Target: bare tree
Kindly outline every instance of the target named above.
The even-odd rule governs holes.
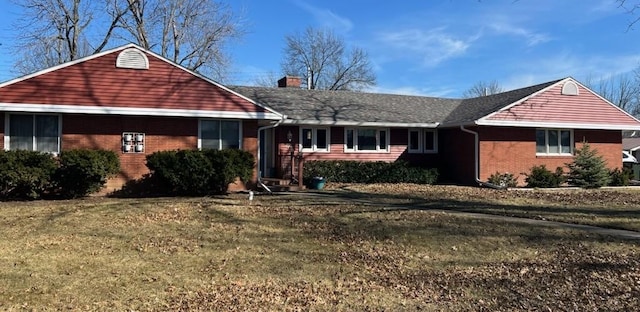
[[[321,30],[310,27],[302,33],[286,36],[286,44],[282,68],[285,74],[301,77],[303,85],[310,89],[339,90],[360,90],[366,87],[375,85],[376,79],[374,72],[370,64],[367,53],[358,47],[347,51],[344,40],[338,37],[332,32],[328,30]]]
[[[229,63],[229,57],[225,50],[226,45],[234,40],[238,39],[244,35],[241,18],[234,13],[229,6],[212,0],[174,0],[160,1],[128,0],[130,13],[123,21],[123,27],[139,45],[149,49],[156,50],[161,54],[174,62],[192,70],[201,72],[217,79],[224,79]]]
[[[256,86],[263,87],[272,87],[277,86],[278,79],[280,78],[275,72],[271,71],[267,72],[254,78],[252,84]]]
[[[640,69],[636,69],[633,74],[622,74],[596,80],[591,77],[587,77],[585,80],[585,85],[615,105],[633,115],[640,115]]]
[[[636,0],[616,0],[616,2],[620,8],[621,8],[626,11],[626,12],[632,16],[631,20],[629,21],[628,28],[632,28],[639,20],[640,22],[640,17],[636,16],[637,11],[640,10],[640,3]]]
[[[21,33],[18,47],[22,53],[22,59],[18,60],[17,68],[23,74],[77,59],[91,54],[100,52],[106,45],[125,12],[124,8],[119,8],[115,5],[102,8],[97,4],[108,4],[104,2],[76,0],[22,0],[17,3],[23,8],[24,15],[19,26]],[[93,48],[87,37],[89,27],[93,21],[95,12],[102,12],[107,11],[113,18],[102,33],[92,28],[92,36],[98,37]]]
[[[82,0],[15,0],[23,7],[25,14],[22,25],[23,33],[21,49],[25,54],[21,64],[21,70],[25,73],[55,65],[99,52],[109,45],[114,45],[118,42],[135,42],[144,48],[149,49],[185,67],[222,80],[230,63],[226,47],[232,40],[240,38],[244,33],[241,19],[228,6],[213,0],[102,0],[98,1]],[[33,59],[39,55],[46,56],[45,59]]]
[[[497,81],[494,80],[489,82],[481,81],[474,84],[470,89],[466,90],[463,94],[463,98],[469,98],[485,96],[503,92],[504,91]]]

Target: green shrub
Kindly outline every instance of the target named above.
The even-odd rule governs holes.
[[[532,188],[554,188],[558,187],[566,181],[562,167],[557,167],[554,173],[548,170],[545,165],[541,165],[532,167],[529,174],[528,173],[525,182],[528,184],[525,186]]]
[[[100,190],[106,183],[108,178],[112,177],[120,171],[120,165],[118,156],[115,152],[106,150],[98,150],[78,149],[61,152],[59,159],[60,165],[55,174],[55,181],[57,185],[57,191],[59,195],[65,198],[75,198],[82,197]]]
[[[349,183],[403,183],[432,184],[437,181],[438,173],[436,169],[428,169],[417,167],[412,167],[403,161],[399,161],[391,163],[381,161],[377,162],[343,161],[309,161],[304,163],[304,181],[308,183],[314,177],[322,177],[332,182]]]
[[[609,185],[614,186],[629,186],[632,174],[632,173],[631,169],[625,167],[621,170],[618,168],[609,171],[610,179]]]
[[[582,147],[576,150],[576,155],[573,162],[568,164],[569,170],[568,178],[567,180],[569,184],[584,188],[598,188],[607,185],[609,181],[609,171],[604,160],[601,155],[598,155],[597,150],[591,149],[590,145],[585,142]]]
[[[16,151],[0,151],[0,196],[5,199],[37,199],[48,193],[52,186],[52,178],[58,165],[51,154],[30,151],[18,150]]]
[[[503,187],[516,187],[517,185],[517,180],[512,173],[502,173],[496,172],[489,177],[488,182],[495,185]]]
[[[245,151],[239,150],[205,150],[201,151],[195,150],[177,150],[156,152],[147,156],[147,166],[151,172],[149,179],[153,180],[158,192],[166,195],[197,196],[213,194],[226,194],[228,184],[234,181],[236,177],[240,177],[243,181],[249,181],[253,172],[254,162],[253,155]]]

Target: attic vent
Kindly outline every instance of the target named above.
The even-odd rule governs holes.
[[[116,68],[142,69],[149,69],[149,64],[148,59],[144,53],[138,50],[133,48],[129,48],[122,51],[118,56],[116,62]]]
[[[571,81],[566,81],[568,82],[565,82],[562,88],[561,94],[564,95],[578,95],[578,87],[576,83]]]

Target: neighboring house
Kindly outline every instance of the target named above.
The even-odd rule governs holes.
[[[131,44],[0,84],[0,129],[4,138],[0,143],[5,150],[24,149],[55,153],[76,148],[98,148],[118,151],[122,167],[121,176],[110,181],[109,188],[113,190],[129,180],[139,178],[148,172],[145,163],[145,156],[159,150],[210,148],[239,148],[251,152],[258,160],[253,183],[259,176],[289,179],[296,174],[298,161],[330,160],[389,161],[403,160],[426,167],[438,169],[444,182],[471,184],[486,180],[494,172],[527,173],[533,165],[545,164],[551,170],[572,161],[575,148],[583,141],[589,142],[605,159],[611,168],[621,167],[622,130],[640,130],[640,122],[573,79],[567,78],[503,93],[472,99],[452,99],[339,91],[300,90],[300,78],[286,77],[279,81],[280,88],[226,87],[188,70],[154,53]]]
[[[637,159],[640,157],[640,137],[623,137],[622,142],[622,150],[627,151],[633,156]]]
[[[5,150],[23,149],[55,153],[65,150],[78,148],[107,149],[119,152],[122,169],[120,176],[109,183],[109,189],[117,188],[128,180],[139,178],[148,172],[145,163],[145,156],[156,151],[172,149],[221,148],[240,148],[250,152],[257,157],[257,129],[273,120],[282,120],[282,115],[232,91],[221,85],[171,62],[160,56],[131,44],[48,69],[0,84],[0,129],[4,138],[0,143]]]
[[[261,145],[263,176],[289,177],[296,172],[296,160],[301,158],[305,161],[322,160],[393,161],[400,159],[422,166],[439,169],[443,181],[464,184],[474,184],[486,180],[494,173],[513,173],[522,185],[532,166],[545,164],[552,171],[573,161],[574,150],[586,141],[603,156],[610,168],[621,167],[622,130],[640,130],[640,121],[625,112],[573,79],[567,78],[498,94],[470,99],[453,99],[337,91],[300,90],[299,78],[285,77],[279,81],[280,88],[230,87],[236,91],[287,116],[286,120],[277,127],[265,131],[262,139],[270,144]]]

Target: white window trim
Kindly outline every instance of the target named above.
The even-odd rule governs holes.
[[[390,128],[368,127],[348,127],[344,129],[344,153],[388,153],[390,152]],[[372,129],[376,130],[376,150],[358,150],[358,130]],[[348,148],[347,143],[347,134],[348,130],[354,130],[354,136],[353,138],[354,144],[353,148]],[[380,131],[385,131],[385,136],[386,146],[385,150],[380,148]]]
[[[433,129],[409,128],[407,134],[408,141],[407,146],[407,151],[410,153],[415,153],[434,154],[438,152],[438,139],[437,130]],[[427,133],[434,136],[434,150],[427,150],[425,146],[425,140]],[[410,146],[411,133],[416,131],[418,134],[418,149],[411,149]]]
[[[323,152],[327,153],[330,152],[331,141],[330,128],[328,127],[314,127],[301,126],[299,129],[299,150],[302,152]],[[303,148],[303,129],[312,129],[312,148]],[[326,136],[327,148],[317,148],[317,133],[318,129],[326,131]]]
[[[243,148],[243,125],[242,120],[230,119],[222,119],[208,118],[198,119],[198,138],[197,147],[198,149],[202,149],[202,121],[235,121],[239,123],[239,140],[238,144],[239,148],[238,149],[242,150]],[[221,146],[219,146],[219,150],[223,150]]]
[[[14,112],[6,112],[5,115],[4,140],[4,151],[10,151],[10,115],[27,115],[34,116],[38,115],[51,116],[58,116],[58,124],[57,147],[57,151],[52,153],[57,156],[61,150],[62,126],[62,116],[59,114],[34,113]],[[36,151],[36,143],[34,139],[33,142],[32,151]],[[35,137],[35,130],[34,135]]]
[[[537,151],[537,138],[536,141],[536,156],[573,156],[575,143],[574,138],[574,129],[564,129],[542,128],[536,128],[536,132],[540,130],[545,132],[545,146],[547,152],[541,153]],[[554,131],[559,132],[558,140],[561,141],[560,131],[570,131],[570,153],[549,153],[549,131]]]

